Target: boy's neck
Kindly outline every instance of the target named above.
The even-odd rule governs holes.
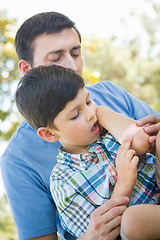
[[[88,150],[88,146],[73,146],[75,147],[71,146],[72,147],[68,146],[63,146],[64,151],[69,153],[72,154],[84,154],[89,153]]]

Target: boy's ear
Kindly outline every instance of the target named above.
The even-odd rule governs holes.
[[[28,61],[21,59],[18,64],[20,70],[23,75],[25,75],[31,68],[31,66],[28,62]]]
[[[42,138],[48,142],[55,142],[59,140],[59,137],[53,129],[51,131],[49,128],[45,127],[40,127],[37,131],[38,136]]]

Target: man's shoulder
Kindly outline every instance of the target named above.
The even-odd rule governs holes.
[[[97,83],[87,86],[86,87],[89,92],[94,94],[95,93],[106,94],[108,92],[115,94],[115,92],[118,94],[126,94],[126,90],[123,88],[107,80],[103,80],[105,81],[101,81]]]
[[[106,87],[109,88],[122,88],[112,82],[107,80],[103,80],[101,81],[100,81],[96,83],[89,85],[86,87],[90,89],[91,87],[91,89],[94,88],[92,89],[96,88],[94,89]]]
[[[36,131],[24,120],[20,125],[18,128],[12,136],[4,153],[2,156],[6,154],[11,148],[14,148],[22,146],[26,142],[28,138],[32,138],[30,137],[36,135]]]
[[[53,150],[52,149],[47,142],[42,139],[37,135],[37,131],[34,129],[24,120],[20,125],[11,138],[8,144],[1,157],[1,165],[11,164],[12,166],[13,162],[17,164],[24,162],[28,164],[30,160],[31,162],[36,161],[38,157],[40,162],[41,160],[41,155],[43,155],[43,149],[46,155],[47,150],[48,151],[50,155]]]
[[[96,102],[97,105],[104,105],[114,110],[119,112],[118,107],[115,107],[115,104],[119,105],[120,102],[122,106],[126,104],[126,99],[129,98],[130,98],[129,95],[126,90],[115,84],[106,80],[107,81],[101,81],[97,83],[86,87],[90,94],[91,99]],[[120,111],[121,113],[121,110]]]
[[[100,81],[96,83],[86,86],[88,89],[92,89],[103,88],[104,86],[107,87],[105,86],[115,85],[107,80],[102,80],[104,81]]]
[[[47,155],[47,158],[51,158],[57,155],[59,146],[60,146],[59,142],[57,142],[53,144],[46,141],[39,137],[36,130],[34,129],[24,120],[20,125],[16,131],[11,138],[1,158],[1,162],[3,158],[4,159],[10,159],[11,161],[15,158],[16,159],[20,158],[21,159],[28,161],[32,160],[32,162],[37,159],[38,156],[40,162],[40,160],[44,161],[44,159]]]
[[[23,135],[29,135],[36,134],[36,130],[31,127],[27,122],[25,119],[18,127],[17,129],[12,136],[9,142],[11,142],[15,139],[17,139],[17,140],[21,137],[23,137]]]

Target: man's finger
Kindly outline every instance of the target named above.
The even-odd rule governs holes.
[[[150,136],[149,139],[149,143],[151,143],[151,144],[156,142],[156,136]]]
[[[150,123],[154,124],[159,122],[160,120],[159,118],[153,115],[149,115],[145,117],[140,119],[136,122],[137,125],[141,127],[149,123]]]
[[[122,215],[127,208],[127,206],[125,205],[120,205],[122,206],[117,206],[111,209],[106,213],[101,217],[103,217],[103,221],[107,224],[108,223],[112,223],[110,222],[114,220],[114,219],[119,217],[122,216]]]
[[[105,203],[103,204],[95,210],[94,211],[93,213],[95,213],[99,215],[103,215],[104,214],[113,208],[119,206],[123,205],[127,205],[129,202],[129,198],[127,197],[118,197],[114,199],[110,199]]]
[[[118,228],[113,229],[110,235],[110,239],[113,240],[115,240],[118,236],[120,233],[120,226],[116,227]]]
[[[159,122],[157,123],[156,123],[152,125],[150,125],[146,127],[144,127],[144,131],[149,134],[156,133],[160,130],[160,122]]]

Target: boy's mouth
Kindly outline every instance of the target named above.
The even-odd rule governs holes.
[[[91,132],[94,134],[98,134],[100,130],[99,127],[98,122],[96,122],[91,129]]]

